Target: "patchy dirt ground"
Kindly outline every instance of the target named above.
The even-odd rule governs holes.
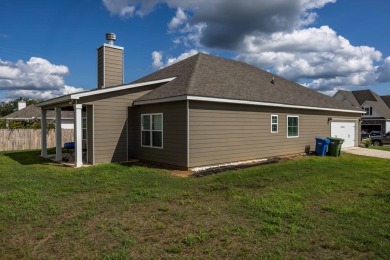
[[[169,165],[152,162],[142,161],[131,162],[134,164],[148,168],[161,169],[169,171],[172,175],[185,178],[196,177],[201,177],[219,173],[224,171],[231,170],[241,169],[255,166],[271,164],[283,162],[289,160],[296,159],[313,155],[309,154],[299,153],[301,154],[294,154],[274,157],[264,158],[266,160],[262,161],[253,163],[248,163],[236,165],[227,166],[215,167],[201,171],[195,172],[190,169],[188,170],[181,170]]]

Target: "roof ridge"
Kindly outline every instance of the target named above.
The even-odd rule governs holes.
[[[200,52],[199,53],[195,55],[197,56],[196,59],[195,64],[193,68],[191,73],[190,74],[188,82],[186,88],[186,93],[189,93],[190,89],[191,89],[193,84],[192,84],[195,72],[196,72],[199,65],[199,60],[201,55],[205,55],[204,53]]]
[[[381,100],[380,96],[381,95],[379,95],[370,89],[368,89],[371,94],[376,101],[379,102],[380,102],[377,97],[379,97]]]

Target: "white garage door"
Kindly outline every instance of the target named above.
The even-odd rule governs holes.
[[[331,122],[331,136],[333,137],[340,138],[344,139],[344,143],[342,144],[342,148],[351,147],[355,146],[355,122]]]

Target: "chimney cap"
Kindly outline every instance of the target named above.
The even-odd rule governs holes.
[[[116,40],[116,35],[113,33],[106,33],[106,39],[108,44],[113,45],[115,40]]]

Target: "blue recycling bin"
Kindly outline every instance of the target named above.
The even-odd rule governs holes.
[[[330,142],[330,140],[325,138],[317,137],[316,138],[316,146],[315,151],[317,156],[325,156],[327,152],[328,146]]]

